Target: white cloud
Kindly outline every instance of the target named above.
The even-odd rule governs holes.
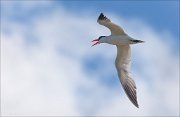
[[[146,24],[141,21],[135,20],[129,20],[121,18],[120,20],[116,19],[115,20],[124,27],[129,34],[136,38],[138,38],[146,41],[146,43],[133,46],[133,59],[132,72],[138,88],[138,99],[140,108],[136,109],[131,103],[123,92],[119,83],[117,87],[113,89],[99,81],[99,74],[105,73],[108,74],[115,74],[114,61],[116,50],[114,46],[103,45],[92,48],[90,42],[92,39],[104,34],[109,34],[108,30],[100,26],[96,22],[96,16],[89,17],[85,16],[78,17],[76,14],[72,14],[61,7],[55,9],[41,17],[36,16],[32,21],[31,25],[23,24],[7,20],[3,26],[1,34],[1,108],[1,114],[5,116],[12,115],[21,115],[25,116],[30,115],[98,115],[140,115],[145,116],[162,115],[177,116],[179,111],[179,81],[178,77],[179,73],[179,56],[171,54],[172,46],[168,43],[169,42],[162,40],[168,36],[156,32]],[[102,68],[98,69],[97,70],[96,74],[89,74],[85,72],[83,63],[84,59],[92,58],[97,55],[105,60],[106,63],[102,64]],[[5,29],[12,33],[4,33],[4,29]],[[172,40],[172,37],[169,36],[167,40]],[[32,5],[29,9],[35,8]],[[94,63],[98,64],[98,60]],[[137,31],[136,27],[140,28]],[[112,73],[107,70],[113,71]]]

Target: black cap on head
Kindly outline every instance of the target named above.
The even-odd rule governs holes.
[[[104,37],[107,37],[105,36],[101,36],[97,39],[100,39]]]

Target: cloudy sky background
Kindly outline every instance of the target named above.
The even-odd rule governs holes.
[[[50,115],[59,116],[78,115],[84,116],[90,115],[95,116],[99,115],[133,116],[179,116],[179,21],[179,1],[171,1],[146,2],[138,1],[134,2],[130,1],[127,2],[123,1],[106,1],[100,2],[94,1],[90,2],[76,1],[62,2],[38,1],[23,1],[19,2],[3,1],[1,4],[1,115],[8,116],[12,115],[21,116]],[[109,30],[104,27],[99,25],[96,21],[98,16],[102,11],[107,16],[113,21],[122,26],[129,35],[135,38],[146,41],[146,43],[132,46],[132,70],[133,78],[136,82],[138,100],[140,108],[138,109],[129,101],[124,92],[119,81],[115,67],[114,62],[116,55],[116,47],[111,45],[103,44],[91,48],[91,41],[101,35],[110,35]]]

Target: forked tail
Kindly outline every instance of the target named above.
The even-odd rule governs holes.
[[[138,40],[129,40],[133,43],[132,44],[140,43],[144,43],[144,41]]]

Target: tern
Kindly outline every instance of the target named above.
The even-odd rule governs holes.
[[[107,43],[112,45],[116,45],[117,49],[117,56],[115,61],[115,65],[117,70],[118,76],[125,92],[130,101],[138,108],[139,108],[136,91],[136,85],[133,79],[130,71],[131,63],[131,50],[130,45],[133,44],[142,43],[145,41],[137,40],[127,35],[122,28],[114,23],[102,13],[101,13],[98,18],[97,21],[99,24],[104,26],[110,29],[111,33],[111,35],[109,36],[101,36],[97,39],[96,39],[91,42],[95,42],[92,46],[102,43]]]

